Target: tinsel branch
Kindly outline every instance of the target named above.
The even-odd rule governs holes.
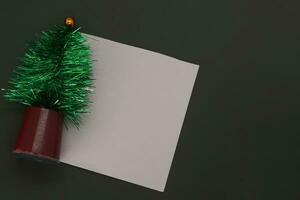
[[[6,98],[12,101],[16,101],[29,106],[35,106],[48,108],[62,113],[67,121],[79,127],[80,117],[81,114],[87,112],[87,106],[89,103],[89,94],[91,90],[92,82],[91,78],[92,70],[91,51],[86,43],[86,39],[79,31],[79,29],[71,29],[65,26],[56,26],[51,29],[41,34],[39,38],[35,42],[31,43],[20,64],[15,71],[13,77],[10,82],[11,86],[5,95]]]

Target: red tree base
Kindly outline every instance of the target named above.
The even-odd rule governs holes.
[[[17,139],[15,147],[13,153],[20,157],[30,158],[35,160],[42,161],[59,161],[60,148],[62,131],[63,117],[62,115],[55,111],[44,108],[36,107],[28,107],[24,115],[23,123]]]

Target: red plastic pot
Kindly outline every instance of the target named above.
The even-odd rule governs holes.
[[[44,108],[38,107],[28,107],[24,115],[23,123],[18,136],[13,153],[18,156],[30,158],[41,161],[49,160],[52,161],[59,161],[61,139],[63,122],[63,116],[59,113],[55,111]]]

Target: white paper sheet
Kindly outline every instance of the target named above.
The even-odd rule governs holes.
[[[91,46],[95,60],[94,67],[94,93],[91,98],[93,102],[90,107],[91,113],[84,117],[80,129],[70,128],[63,132],[61,155],[61,161],[65,163],[102,174],[153,189],[160,191],[164,191],[172,161],[196,76],[199,66],[188,63],[160,54],[93,36],[87,35],[88,41]]]

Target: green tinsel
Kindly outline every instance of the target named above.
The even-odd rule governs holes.
[[[90,103],[88,97],[91,90],[92,82],[91,78],[92,72],[91,50],[86,43],[86,39],[79,31],[79,29],[74,30],[65,26],[56,26],[46,32],[42,32],[38,40],[30,44],[28,49],[23,58],[21,63],[17,68],[11,81],[11,87],[4,96],[9,100],[16,101],[29,106],[34,106],[43,107],[54,110],[63,114],[67,122],[70,122],[79,127],[80,118],[80,114],[87,112],[87,105]]]

